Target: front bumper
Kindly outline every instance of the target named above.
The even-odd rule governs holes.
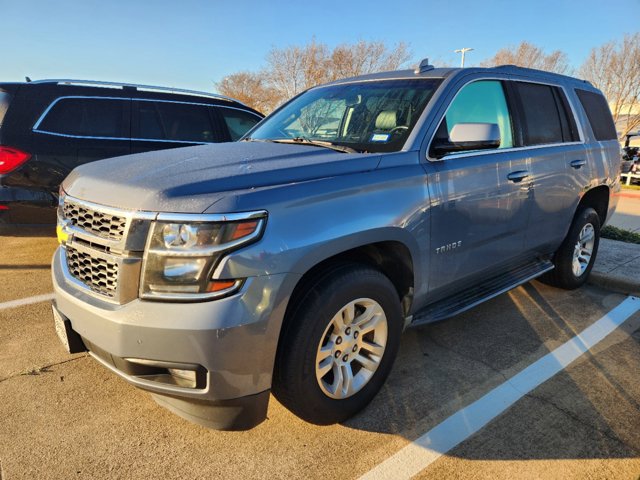
[[[261,276],[247,279],[241,291],[230,297],[199,303],[177,303],[136,300],[120,305],[100,300],[77,287],[68,273],[63,248],[58,248],[53,258],[52,273],[57,310],[70,321],[74,331],[78,333],[94,358],[130,383],[159,396],[158,402],[190,420],[217,428],[215,422],[207,422],[202,409],[231,404],[234,411],[238,410],[239,399],[253,397],[266,414],[265,393],[268,398],[278,338],[289,294],[300,276],[287,274]],[[139,367],[138,359],[153,364],[179,367],[186,365],[198,367],[202,379],[195,389],[156,381]]]

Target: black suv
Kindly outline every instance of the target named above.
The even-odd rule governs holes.
[[[200,92],[137,85],[87,81],[58,80],[44,80],[24,83],[0,83],[0,224],[54,224],[59,184],[76,166],[96,160],[141,152],[202,144],[235,141],[263,118],[262,114],[231,98]]]

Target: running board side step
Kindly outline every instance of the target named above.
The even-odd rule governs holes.
[[[463,312],[481,303],[497,296],[538,277],[554,268],[553,263],[549,260],[536,260],[536,261],[525,264],[506,273],[492,278],[480,284],[444,299],[438,301],[425,307],[414,315],[409,326],[418,326],[446,319]]]

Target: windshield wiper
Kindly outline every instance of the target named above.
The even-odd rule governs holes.
[[[312,140],[302,137],[295,137],[293,138],[272,139],[271,141],[277,143],[291,143],[308,145],[322,147],[346,153],[358,153],[358,151],[352,148],[346,146],[338,145],[332,143],[327,141]]]

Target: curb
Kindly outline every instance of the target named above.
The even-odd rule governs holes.
[[[587,281],[588,284],[594,285],[605,289],[611,291],[628,295],[640,296],[640,283],[628,279],[623,277],[592,271]]]
[[[640,190],[628,190],[622,189],[621,191],[617,193],[617,197],[633,198],[635,199],[640,198]]]
[[[640,251],[640,245],[616,240],[601,238],[599,251],[596,258],[595,263],[588,279],[587,283],[598,286],[611,291],[628,295],[640,296]]]

